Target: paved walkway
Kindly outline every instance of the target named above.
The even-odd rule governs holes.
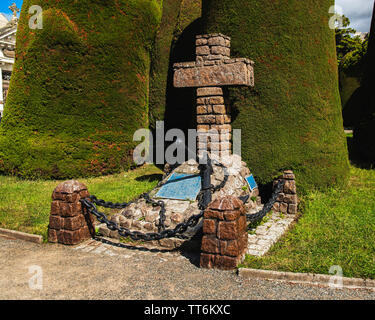
[[[274,299],[375,299],[375,292],[348,289],[338,290],[277,282],[253,280],[243,280],[232,272],[199,269],[196,265],[198,260],[197,256],[182,255],[178,252],[155,252],[136,249],[126,245],[119,247],[94,241],[89,241],[80,246],[70,247],[48,244],[39,245],[21,241],[0,238],[0,299],[147,299],[188,299],[199,300],[214,299],[231,300]],[[38,284],[35,280],[35,271],[29,273],[30,266],[39,266],[42,271],[42,290],[31,289],[29,284]]]

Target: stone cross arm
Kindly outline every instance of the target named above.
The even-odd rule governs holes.
[[[197,88],[197,121],[198,143],[198,153],[201,155],[207,152],[211,153],[216,152],[220,155],[230,154],[232,149],[231,140],[231,123],[230,106],[226,105],[222,86],[254,86],[254,62],[245,58],[230,59],[230,47],[231,39],[223,34],[210,34],[197,36],[196,41],[196,62],[187,62],[174,64],[174,86],[178,88]],[[205,133],[210,132],[209,140]]]
[[[196,45],[196,53],[197,57],[195,62],[174,63],[174,86],[178,88],[193,87],[197,88],[202,87],[218,87],[234,85],[235,86],[254,86],[254,62],[249,59],[243,58],[230,59],[230,38],[221,34],[205,35],[197,36]]]

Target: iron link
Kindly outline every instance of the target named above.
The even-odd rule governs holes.
[[[214,192],[219,191],[224,188],[228,180],[227,168],[222,164],[216,161],[215,165],[222,168],[224,172],[224,179],[219,185],[215,186],[211,185],[208,189],[202,189],[198,195],[198,208],[201,210],[199,214],[191,216],[187,221],[179,224],[173,229],[166,229],[165,223],[166,219],[166,215],[165,202],[161,200],[156,201],[151,198],[149,193],[144,193],[139,198],[143,198],[146,202],[154,207],[160,207],[159,216],[158,233],[144,233],[136,231],[132,231],[126,228],[119,226],[116,222],[110,221],[104,213],[98,211],[97,206],[112,209],[124,209],[136,201],[120,203],[107,202],[99,199],[95,196],[80,200],[83,205],[89,213],[95,216],[100,223],[106,224],[107,228],[112,231],[117,231],[121,237],[127,238],[129,237],[135,241],[143,240],[144,241],[152,241],[175,237],[183,239],[188,239],[189,237],[181,235],[184,233],[190,228],[196,227],[203,216],[208,204],[205,198],[207,190]],[[274,193],[269,201],[262,210],[255,214],[251,215],[247,215],[247,220],[253,222],[261,220],[272,208],[286,181],[280,181],[277,186]],[[213,170],[211,164],[209,161],[209,166],[211,166],[208,170]],[[158,187],[162,186],[163,184],[159,182]]]

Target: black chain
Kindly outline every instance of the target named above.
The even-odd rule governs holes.
[[[248,214],[246,215],[247,221],[250,221],[250,223],[254,223],[259,221],[265,217],[272,209],[277,200],[279,193],[282,191],[285,184],[285,180],[280,180],[276,186],[276,187],[270,199],[264,206],[260,211],[254,214]]]
[[[166,229],[165,224],[166,219],[165,212],[166,214],[165,203],[163,200],[156,201],[151,198],[149,193],[142,194],[140,198],[145,199],[146,203],[150,204],[155,207],[160,207],[159,218],[158,233],[143,233],[135,231],[130,231],[129,229],[119,226],[116,222],[110,221],[104,213],[98,211],[97,206],[113,209],[124,209],[136,201],[134,201],[127,203],[113,203],[98,199],[94,196],[80,200],[89,213],[93,214],[100,223],[106,224],[108,229],[112,231],[118,231],[119,235],[126,238],[129,237],[133,240],[137,241],[138,240],[148,241],[159,240],[166,238],[178,237],[179,238],[187,239],[188,237],[181,235],[184,233],[190,228],[194,228],[203,216],[206,208],[204,197],[204,190],[202,189],[198,195],[198,208],[201,210],[199,214],[191,216],[187,221],[179,224],[173,229]],[[225,187],[228,177],[226,173],[226,167],[222,164],[215,164],[224,169],[224,179],[219,185],[215,186],[211,185],[210,190],[213,192],[218,191]],[[164,185],[159,183],[158,186]]]
[[[198,201],[198,207],[201,211],[199,214],[191,216],[187,221],[179,224],[173,229],[166,229],[165,225],[166,215],[165,202],[161,200],[158,201],[152,200],[149,193],[142,194],[140,198],[145,199],[146,203],[150,204],[155,207],[160,207],[159,218],[158,233],[143,233],[136,231],[130,231],[129,229],[119,226],[116,222],[110,221],[104,213],[98,211],[97,206],[113,209],[122,209],[126,208],[135,201],[130,202],[118,203],[107,202],[103,200],[99,200],[94,196],[80,200],[89,213],[93,214],[99,222],[106,224],[109,230],[114,231],[118,231],[119,235],[126,238],[129,237],[133,240],[138,241],[138,240],[149,241],[158,240],[175,237],[186,239],[189,238],[181,235],[191,228],[195,227],[203,216],[207,205],[204,196],[206,190],[202,189],[197,197]],[[265,217],[268,212],[270,212],[274,205],[280,192],[281,192],[286,181],[282,180],[278,182],[278,183],[270,199],[258,213],[246,215],[247,220],[251,223],[259,221]],[[224,172],[224,179],[219,185],[215,186],[211,184],[209,189],[212,193],[219,191],[224,188],[229,178],[226,167],[222,164],[217,162],[215,165],[222,168]],[[158,183],[158,187],[163,185],[162,183]]]

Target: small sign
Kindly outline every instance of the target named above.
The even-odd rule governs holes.
[[[178,200],[188,200],[195,201],[201,189],[201,178],[199,175],[185,174],[177,173],[173,173],[171,177],[168,180],[161,188],[156,195],[155,198],[160,198]]]
[[[251,175],[245,178],[248,184],[251,191],[255,190],[254,189],[258,188],[258,186],[252,174]]]

